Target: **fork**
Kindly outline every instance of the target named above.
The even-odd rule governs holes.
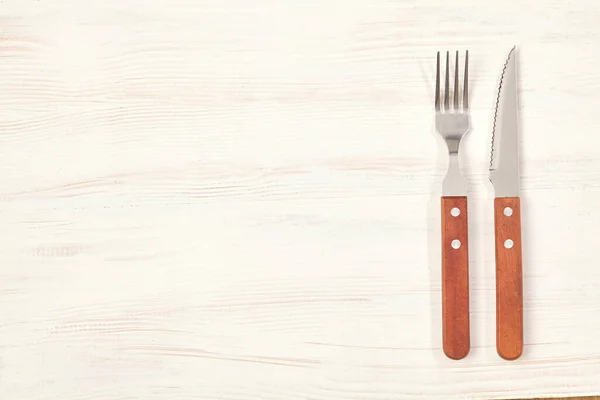
[[[454,73],[454,88],[450,90],[449,52],[446,52],[445,79],[443,94],[440,88],[440,52],[437,53],[435,104],[435,124],[436,130],[446,143],[449,155],[449,163],[447,173],[442,183],[441,211],[442,253],[442,315],[443,351],[450,359],[463,359],[469,352],[470,346],[468,234],[467,190],[465,181],[459,169],[458,156],[460,142],[470,128],[468,97],[468,52],[466,50],[462,94],[462,104],[459,100],[460,93],[459,80],[459,54],[457,50]],[[451,93],[453,100],[451,104]]]

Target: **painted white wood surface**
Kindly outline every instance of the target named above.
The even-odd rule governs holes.
[[[600,232],[600,72],[600,7],[596,0],[516,2],[475,1],[197,0],[3,0],[0,9],[0,398],[8,400],[245,399],[481,399],[600,393],[600,264],[597,257]],[[470,190],[472,353],[459,363],[444,359],[440,347],[439,189],[445,163],[431,120],[435,50],[467,49],[471,50],[472,128],[461,155]],[[510,364],[495,355],[492,190],[486,178],[495,90],[504,58],[513,43],[519,45],[521,70],[522,164],[526,340],[524,357]]]

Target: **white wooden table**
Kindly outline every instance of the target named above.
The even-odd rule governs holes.
[[[600,393],[600,265],[599,261],[600,205],[600,7],[596,0],[516,2],[475,1],[195,0],[4,0],[0,5],[0,327],[0,398],[8,400],[274,399],[483,399]],[[441,353],[439,198],[444,158],[432,125],[434,63],[436,50],[471,50],[472,128],[461,155],[470,190],[472,350],[468,358],[455,363]],[[493,195],[487,176],[493,105],[502,64],[513,43],[520,51],[526,346],[521,360],[502,362],[495,353]]]

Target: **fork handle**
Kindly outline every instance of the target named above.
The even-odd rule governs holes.
[[[469,287],[468,248],[468,213],[466,196],[443,196],[441,200],[442,244],[442,308],[443,350],[447,357],[457,360],[466,357],[470,349]]]
[[[496,345],[499,356],[507,360],[515,360],[521,356],[523,349],[523,303],[522,268],[521,222],[519,197],[509,197],[505,198],[495,198],[494,203],[496,271]]]

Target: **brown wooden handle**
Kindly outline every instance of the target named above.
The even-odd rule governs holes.
[[[496,198],[494,204],[496,271],[496,320],[497,328],[496,335],[497,351],[499,356],[507,360],[515,360],[521,356],[523,349],[523,305],[521,229],[520,200],[517,196],[506,198]]]
[[[442,241],[442,312],[443,334],[443,350],[447,357],[458,360],[466,357],[470,349],[469,287],[468,248],[468,221],[467,196],[459,197],[442,197],[441,201]]]

